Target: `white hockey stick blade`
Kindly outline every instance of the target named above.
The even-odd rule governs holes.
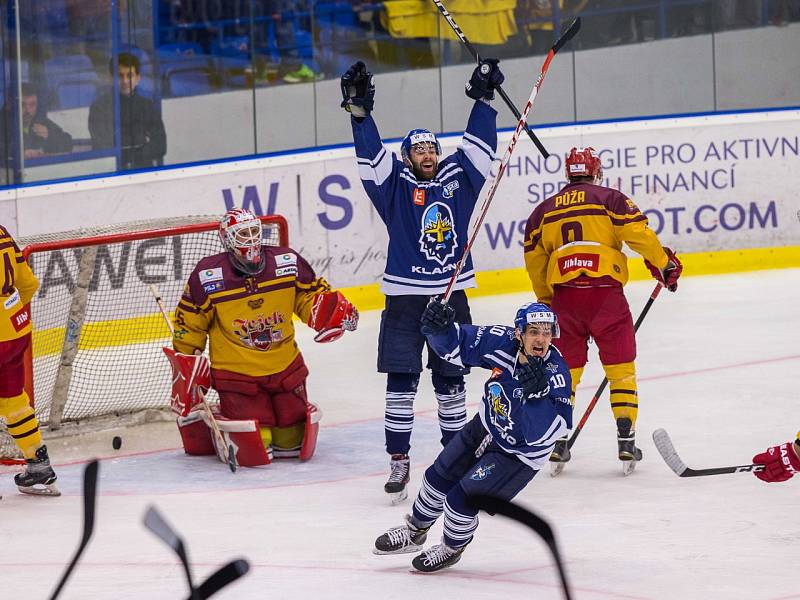
[[[685,463],[680,459],[668,434],[662,427],[653,432],[652,437],[657,449],[666,463],[677,475],[681,476],[687,469]]]
[[[176,552],[183,551],[183,542],[154,506],[149,506],[146,512],[144,520],[144,525]]]

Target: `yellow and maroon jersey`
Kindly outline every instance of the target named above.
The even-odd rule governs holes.
[[[265,256],[265,266],[261,273],[252,276],[243,274],[234,267],[226,252],[202,259],[191,274],[175,312],[173,345],[176,351],[189,354],[204,349],[208,338],[212,368],[253,376],[264,376],[283,371],[298,355],[293,320],[294,313],[304,322],[308,322],[314,298],[332,288],[323,278],[317,278],[311,266],[290,247],[265,247],[261,250]]]
[[[621,251],[623,242],[657,267],[663,269],[669,261],[655,233],[648,226],[647,218],[631,200],[617,190],[584,182],[567,184],[558,194],[548,198],[533,211],[526,224],[524,247],[526,267],[538,301],[550,303],[554,285],[574,282],[583,285],[625,285],[628,280],[627,256]]]
[[[39,283],[16,243],[4,227],[0,226],[0,342],[19,338],[31,332],[30,310],[28,305],[39,286]]]

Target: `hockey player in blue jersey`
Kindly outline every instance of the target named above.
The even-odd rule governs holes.
[[[571,384],[569,368],[551,340],[559,334],[556,314],[545,304],[527,303],[516,312],[515,328],[498,325],[481,327],[454,323],[455,309],[434,299],[422,314],[422,330],[438,355],[455,365],[481,367],[493,371],[484,388],[484,395],[478,413],[446,446],[425,473],[421,489],[404,524],[390,529],[375,540],[375,554],[396,554],[420,551],[435,520],[444,512],[443,542],[427,549],[413,559],[412,566],[419,571],[432,572],[456,564],[478,526],[477,510],[469,504],[469,495],[484,495],[510,501],[528,484],[547,461],[556,441],[572,428]]]
[[[374,105],[375,85],[363,62],[355,63],[342,77],[343,106],[350,114],[359,174],[366,192],[387,229],[389,237],[386,265],[380,289],[386,296],[378,341],[378,371],[387,374],[385,422],[386,451],[391,455],[389,478],[384,487],[394,504],[406,498],[410,467],[409,454],[414,415],[413,406],[422,366],[422,350],[426,342],[419,329],[419,319],[431,297],[444,291],[467,242],[469,221],[495,155],[497,142],[496,113],[489,103],[494,97],[494,88],[504,80],[495,59],[486,59],[476,67],[466,87],[466,94],[475,101],[461,143],[455,152],[440,160],[441,146],[435,135],[426,129],[413,129],[402,141],[400,159],[383,145],[375,122],[370,114]],[[427,367],[431,369],[443,446],[466,422],[464,375],[469,369],[442,361],[429,347]],[[472,322],[464,289],[476,286],[471,255],[453,287],[451,302],[460,323]]]

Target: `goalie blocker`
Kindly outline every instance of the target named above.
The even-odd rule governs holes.
[[[213,411],[216,423],[224,439],[225,447],[232,446],[236,454],[236,463],[242,466],[256,466],[268,464],[274,459],[271,445],[266,447],[261,424],[273,427],[277,424],[271,401],[275,395],[284,396],[288,390],[294,397],[294,412],[302,411],[303,403],[305,415],[302,442],[299,448],[282,449],[275,452],[278,458],[300,457],[301,462],[310,459],[315,451],[321,413],[318,407],[305,398],[305,381],[308,371],[300,357],[288,369],[277,376],[263,378],[246,378],[222,371],[215,373],[215,388],[220,394],[223,403],[228,399],[228,414],[242,411],[242,404],[259,397],[261,392],[269,394],[259,415],[260,419],[227,417],[218,411]],[[203,410],[199,410],[205,394],[212,384],[208,359],[203,355],[186,355],[165,347],[163,350],[172,368],[172,389],[171,408],[178,415],[177,423],[186,453],[192,455],[216,455],[225,463],[224,450],[219,447],[213,434],[209,415]]]

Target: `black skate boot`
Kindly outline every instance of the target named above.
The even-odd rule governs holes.
[[[635,432],[631,430],[631,420],[626,418],[617,419],[618,443],[618,457],[623,463],[623,474],[628,475],[635,469],[636,463],[640,461],[643,457],[641,449],[635,446]]]
[[[390,475],[384,487],[385,492],[389,494],[391,499],[392,505],[396,505],[408,497],[407,485],[410,480],[410,460],[407,454],[395,454],[391,455],[390,470]]]
[[[426,539],[430,526],[426,527],[419,527],[414,524],[413,519],[411,515],[406,515],[404,524],[397,527],[393,527],[376,539],[373,553],[378,555],[389,554],[400,554],[420,551]]]
[[[551,476],[556,476],[561,473],[566,463],[570,460],[571,456],[567,438],[564,438],[557,441],[549,459],[551,470]]]
[[[443,543],[431,547],[417,556],[412,561],[412,565],[415,570],[426,573],[432,573],[454,565],[459,561],[466,546],[462,546],[458,548],[452,548]]]
[[[56,475],[50,464],[46,446],[42,445],[36,452],[35,458],[26,460],[27,463],[25,472],[15,475],[14,480],[20,492],[35,495],[60,496],[60,491],[55,483],[57,479]]]

